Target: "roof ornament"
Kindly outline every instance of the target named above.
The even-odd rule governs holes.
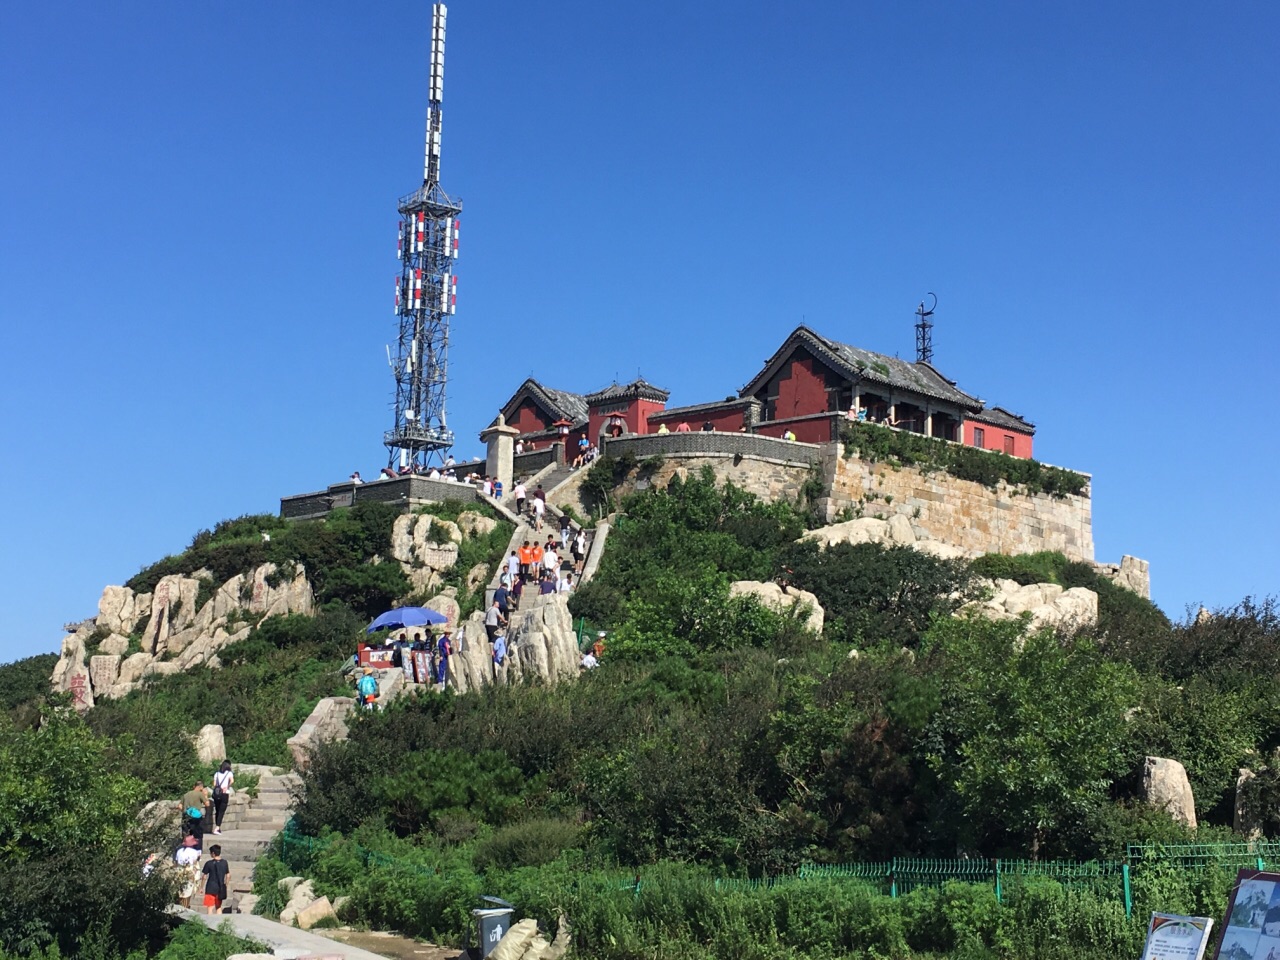
[[[938,300],[934,293],[930,292],[926,294],[934,299],[932,305],[927,311],[922,300],[919,305],[916,312],[918,320],[915,326],[916,336],[916,362],[931,363],[933,358],[932,331],[933,324],[929,319],[935,312]]]

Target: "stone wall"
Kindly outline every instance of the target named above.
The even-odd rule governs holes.
[[[819,445],[795,442],[754,434],[691,431],[683,433],[672,432],[664,435],[629,435],[607,441],[602,452],[608,456],[619,457],[630,454],[641,460],[655,456],[671,457],[684,456],[732,456],[761,458],[806,466],[820,462],[822,449]]]
[[[380,502],[401,503],[407,507],[421,503],[454,500],[473,502],[480,498],[475,486],[457,481],[435,480],[422,476],[409,476],[394,479],[374,480],[359,484],[346,482],[329,486],[328,490],[285,497],[281,499],[281,516],[286,519],[309,519],[322,517],[336,507],[348,507],[360,502]]]
[[[656,456],[663,458],[657,467],[636,469],[618,490],[622,495],[654,485],[666,486],[677,473],[683,476],[698,475],[705,466],[711,467],[718,483],[729,482],[765,500],[796,499],[812,468],[807,461],[794,459],[785,460],[748,454],[689,452],[677,456],[646,451],[636,454],[641,460]],[[581,484],[588,471],[578,470],[548,493],[549,501],[558,508],[570,507],[580,516],[591,516],[591,511],[581,498]],[[798,453],[797,449],[811,446],[758,437],[704,434],[703,437],[719,436],[731,439],[761,440],[791,449],[790,453]],[[665,441],[699,434],[671,435],[665,436],[637,437],[641,441]],[[609,450],[616,451],[614,444],[627,443],[628,439],[609,441]]]
[[[915,467],[898,467],[843,457],[839,443],[823,447],[822,471],[828,498],[821,504],[830,523],[848,509],[867,517],[905,515],[930,538],[951,544],[968,552],[1016,554],[1047,550],[1060,552],[1071,558],[1092,562],[1095,556],[1091,522],[1091,501],[1089,495],[1057,497],[1041,493],[1027,493],[1001,483],[994,489],[938,471],[927,474]]]
[[[513,477],[527,477],[531,476],[549,465],[562,462],[562,458],[560,454],[563,445],[558,442],[547,447],[513,455]]]

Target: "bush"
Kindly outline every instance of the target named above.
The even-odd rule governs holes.
[[[554,819],[536,819],[501,827],[477,844],[472,858],[476,868],[483,872],[495,868],[536,867],[552,862],[577,845],[580,828],[568,822]]]

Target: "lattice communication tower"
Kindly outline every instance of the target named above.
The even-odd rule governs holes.
[[[933,354],[932,332],[933,324],[930,319],[936,310],[937,302],[936,296],[931,291],[928,295],[933,298],[933,304],[927,311],[922,300],[916,312],[917,322],[915,326],[916,334],[916,362],[932,362]]]
[[[455,439],[446,422],[447,358],[450,320],[456,309],[457,281],[453,266],[458,254],[460,200],[447,195],[440,185],[440,170],[446,5],[438,2],[432,8],[430,79],[422,187],[397,202],[400,217],[397,255],[402,267],[396,281],[395,310],[399,323],[395,350],[388,346],[388,358],[395,381],[394,426],[383,435],[391,466],[427,465],[433,458],[443,460]]]

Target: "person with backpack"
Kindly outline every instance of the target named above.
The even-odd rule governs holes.
[[[192,790],[186,792],[179,803],[183,816],[183,834],[195,837],[197,849],[203,849],[203,840],[205,821],[204,817],[206,803],[209,798],[202,781],[197,781]]]
[[[212,796],[214,808],[214,834],[221,834],[221,827],[232,790],[234,776],[229,760],[224,760],[220,766],[219,771],[213,776],[213,785]]]
[[[371,667],[365,667],[363,674],[357,683],[357,698],[360,705],[367,710],[374,710],[379,692],[378,681]]]

